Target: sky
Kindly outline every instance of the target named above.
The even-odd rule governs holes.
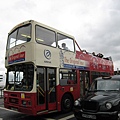
[[[120,59],[119,61],[120,53],[119,54],[120,47],[120,43],[119,45],[120,37],[120,0],[11,0],[13,1],[7,0],[3,0],[0,5],[0,9],[1,13],[0,14],[0,47],[0,74],[4,74],[6,72],[5,65],[5,54],[7,38],[9,31],[16,25],[24,21],[29,20],[34,20],[47,25],[74,36],[77,42],[83,51],[84,50],[85,50],[91,53],[93,52],[97,53],[101,53],[105,56],[103,57],[107,57],[111,56],[114,64],[114,70],[120,69]]]

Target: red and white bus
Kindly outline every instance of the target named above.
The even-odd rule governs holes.
[[[8,37],[6,49],[5,64],[7,71],[6,83],[6,87],[4,91],[4,106],[9,109],[16,110],[23,113],[32,115],[45,114],[53,112],[60,111],[67,112],[71,110],[73,106],[74,100],[85,94],[85,87],[91,83],[93,79],[99,76],[104,75],[111,75],[114,73],[112,60],[108,58],[101,58],[86,52],[82,51],[77,43],[74,38],[74,37],[65,33],[48,26],[32,20],[29,20],[17,25],[9,32]]]

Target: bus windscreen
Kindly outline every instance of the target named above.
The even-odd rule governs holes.
[[[33,78],[34,66],[31,64],[21,64],[19,65],[12,66],[8,69],[7,76],[6,88],[7,90],[18,91],[28,91],[32,90],[33,86]]]

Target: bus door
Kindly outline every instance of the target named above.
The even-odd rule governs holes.
[[[88,71],[80,71],[80,92],[81,96],[84,96],[85,94],[85,90],[89,88],[90,80],[90,75]]]
[[[50,111],[52,110],[56,110],[57,106],[56,108],[56,69],[54,68],[49,68],[37,67],[37,104],[41,110],[42,112],[42,110],[46,110]]]

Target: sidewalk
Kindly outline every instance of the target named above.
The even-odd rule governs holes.
[[[0,105],[3,105],[3,98],[0,98]]]
[[[0,89],[0,106],[3,106],[4,104],[4,98],[3,93],[3,89]]]

